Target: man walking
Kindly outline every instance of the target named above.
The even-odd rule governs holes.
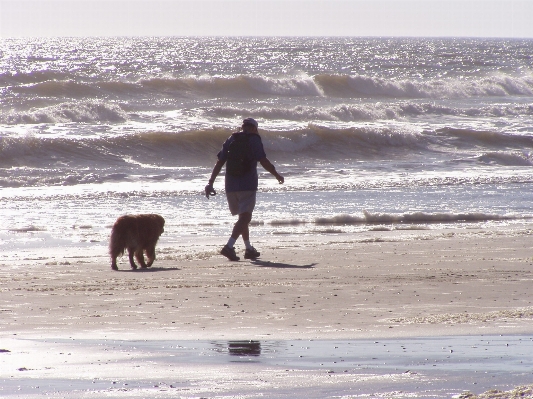
[[[252,118],[243,119],[242,131],[232,134],[224,143],[221,150],[217,155],[218,159],[214,167],[208,184],[205,188],[205,193],[207,198],[215,193],[213,186],[215,180],[222,168],[226,163],[225,188],[228,205],[232,215],[238,215],[238,219],[233,228],[231,236],[227,243],[222,249],[220,253],[232,261],[236,261],[240,259],[236,254],[234,245],[241,234],[246,247],[244,259],[255,259],[261,255],[250,243],[249,226],[256,201],[256,194],[258,187],[257,162],[275,177],[281,185],[284,181],[284,177],[277,172],[274,166],[267,158],[258,131],[258,122]]]

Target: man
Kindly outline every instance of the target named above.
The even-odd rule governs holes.
[[[221,150],[217,155],[218,159],[214,167],[208,184],[205,188],[206,197],[216,194],[213,185],[216,178],[226,162],[225,187],[228,205],[232,215],[238,215],[238,219],[233,228],[231,236],[227,243],[222,249],[220,253],[232,261],[240,260],[235,251],[234,245],[241,234],[246,248],[244,255],[244,259],[255,259],[261,255],[250,243],[249,226],[256,201],[256,194],[258,186],[257,161],[261,164],[263,168],[275,176],[280,184],[284,183],[284,177],[277,172],[274,166],[267,158],[258,131],[258,122],[252,118],[243,119],[242,131],[233,134],[224,143]],[[242,152],[245,158],[238,161],[234,160],[240,157],[233,154]]]

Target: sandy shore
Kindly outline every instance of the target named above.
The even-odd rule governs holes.
[[[472,335],[493,335],[533,334],[533,252],[530,226],[480,230],[375,232],[362,235],[326,235],[311,237],[274,236],[254,243],[263,254],[260,260],[231,262],[216,254],[221,243],[206,240],[176,248],[159,246],[158,259],[152,268],[144,271],[130,271],[125,256],[120,260],[118,273],[111,270],[104,246],[99,254],[48,253],[36,258],[22,254],[19,259],[5,253],[0,275],[0,338],[10,352],[25,339],[38,339],[193,340],[340,340]],[[9,366],[5,356],[0,358],[3,378],[9,379]]]
[[[43,335],[94,334],[117,338],[135,335],[149,338],[153,333],[178,339],[279,339],[354,338],[494,333],[533,333],[533,247],[529,228],[503,231],[406,232],[368,234],[364,237],[342,235],[298,238],[284,237],[256,243],[264,255],[258,261],[231,262],[216,254],[219,244],[201,245],[202,252],[193,253],[166,248],[159,249],[159,258],[150,270],[130,271],[126,256],[120,259],[118,272],[111,271],[106,253],[93,254],[95,258],[63,255],[20,260],[18,265],[6,263],[0,270],[0,323],[2,334],[19,333]]]

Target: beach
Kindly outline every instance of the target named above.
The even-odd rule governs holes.
[[[369,398],[527,397],[531,395],[533,309],[531,292],[533,203],[533,39],[481,38],[263,37],[23,37],[0,39],[0,210],[0,396],[11,398]],[[236,243],[241,262],[230,262],[219,254],[235,222],[226,205],[223,171],[213,185],[218,195],[207,199],[203,193],[223,142],[249,117],[256,118],[265,153],[285,179],[283,185],[259,167],[259,186],[251,226],[252,243],[262,254],[257,261],[244,260],[242,239]],[[112,226],[120,215],[158,213],[166,220],[152,269],[131,271],[126,257],[119,258],[118,271],[112,271],[107,249]]]
[[[334,397],[361,397],[372,394],[385,397],[449,397],[468,391],[479,394],[493,388],[504,392],[533,382],[531,370],[507,368],[505,357],[530,364],[529,356],[516,353],[517,342],[526,342],[533,332],[531,225],[492,229],[373,232],[358,235],[339,234],[263,239],[256,244],[263,254],[258,260],[231,262],[217,254],[220,244],[211,239],[173,248],[158,246],[156,263],[150,269],[131,271],[126,257],[119,259],[119,271],[112,271],[104,246],[101,252],[63,252],[58,248],[38,258],[22,253],[16,261],[4,260],[0,273],[1,347],[0,362],[2,393],[8,397],[36,397],[52,393],[52,397],[143,397],[151,389],[150,397]],[[339,365],[302,364],[289,368],[279,364],[264,364],[256,359],[277,357],[267,348],[286,345],[309,346],[309,342],[338,342],[337,348],[366,341],[364,348],[383,340],[410,348],[427,345],[415,352],[423,358],[433,348],[443,349],[448,358],[470,359],[466,371],[448,380],[451,385],[431,391],[449,370],[428,363],[428,368],[414,373],[411,356],[398,353],[394,372],[376,364]],[[263,346],[262,354],[245,351],[240,353],[241,361],[233,362],[227,347],[232,341]],[[463,344],[472,340],[501,342],[493,357],[490,345],[480,357],[469,358],[475,344]],[[229,361],[217,360],[214,365],[185,354],[201,352],[208,354],[221,346]],[[313,351],[327,357],[335,353],[334,345]],[[484,372],[472,379],[471,374],[490,366],[491,379]],[[171,367],[157,359],[173,356]],[[303,354],[293,353],[290,361],[302,361]],[[191,348],[209,344],[201,350]],[[443,375],[435,378],[437,368]]]

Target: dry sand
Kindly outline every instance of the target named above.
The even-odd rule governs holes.
[[[509,228],[445,231],[411,231],[377,232],[356,235],[276,236],[253,243],[263,254],[260,260],[231,262],[216,254],[221,244],[206,241],[175,248],[160,246],[157,251],[158,259],[150,270],[131,271],[124,256],[119,262],[119,272],[112,271],[104,247],[102,253],[92,254],[49,253],[39,257],[17,259],[5,253],[0,275],[0,348],[23,338],[47,339],[54,338],[180,340],[249,340],[348,339],[503,334],[533,334],[533,252],[530,226]],[[0,357],[2,378],[9,378],[5,358]]]

